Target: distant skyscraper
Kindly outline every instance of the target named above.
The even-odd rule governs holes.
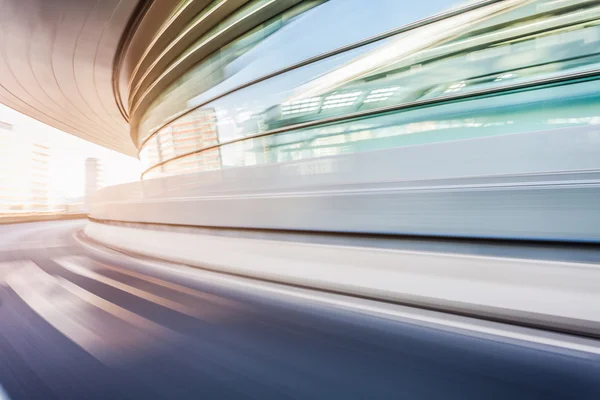
[[[50,147],[40,144],[34,143],[32,147],[31,165],[30,184],[30,204],[33,209],[43,210],[48,209],[50,204],[49,193],[49,174],[50,152]]]
[[[103,172],[99,160],[95,158],[87,158],[85,164],[85,207],[86,211],[89,211],[91,203],[91,199],[95,192],[103,186]]]
[[[50,207],[49,190],[49,176],[50,152],[49,147],[39,143],[35,143],[29,140],[21,134],[15,132],[12,125],[0,121],[0,213],[8,213],[21,211],[26,212],[39,212],[48,211]]]

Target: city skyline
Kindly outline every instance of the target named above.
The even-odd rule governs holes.
[[[11,142],[20,144],[22,146],[36,145],[48,148],[50,152],[47,175],[47,189],[50,204],[58,205],[66,202],[70,199],[83,197],[85,193],[85,163],[88,158],[97,158],[103,166],[104,172],[104,182],[107,186],[138,180],[141,172],[141,166],[139,160],[99,146],[68,134],[22,114],[4,105],[0,105],[0,120],[4,125],[11,126]],[[8,182],[0,180],[0,187],[8,186]],[[0,164],[0,168],[7,168],[4,164]],[[16,156],[14,147],[11,152]],[[1,170],[0,177],[4,176]]]
[[[47,211],[52,208],[49,193],[49,164],[51,157],[51,149],[47,146],[33,141],[28,138],[20,137],[14,131],[14,126],[8,123],[0,121],[0,214],[23,211],[30,212]]]

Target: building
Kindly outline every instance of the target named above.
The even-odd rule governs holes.
[[[101,164],[98,159],[94,158],[88,158],[85,162],[85,191],[84,198],[85,210],[88,211],[91,203],[91,200],[96,191],[102,187],[104,183],[104,178],[102,169]]]
[[[45,145],[33,142],[31,152],[31,164],[30,173],[28,176],[30,183],[30,203],[30,207],[35,210],[48,210],[50,206],[49,185],[50,148]]]
[[[11,124],[0,121],[0,213],[31,212],[45,212],[50,210],[49,179],[50,162],[51,158],[50,148],[46,145],[32,141],[18,133]]]

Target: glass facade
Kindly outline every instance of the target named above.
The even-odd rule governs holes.
[[[600,124],[600,85],[593,74],[600,65],[600,6],[597,1],[515,0],[496,2],[394,35],[314,60],[309,58],[347,44],[337,36],[314,46],[304,37],[319,38],[336,24],[314,23],[340,14],[357,16],[374,12],[365,1],[305,1],[247,33],[198,64],[163,94],[146,112],[139,127],[140,157],[148,169],[145,178],[198,171],[265,164],[379,149],[579,125]],[[352,31],[353,39],[369,37],[376,29],[366,23],[362,37],[360,24]],[[450,5],[433,1],[423,18]],[[384,2],[380,6],[389,7],[383,26],[389,24],[387,15],[397,10],[398,2]]]

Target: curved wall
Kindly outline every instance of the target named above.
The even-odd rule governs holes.
[[[596,127],[579,127],[413,146],[284,163],[173,176],[108,188],[99,192],[92,206],[91,215],[94,219],[169,225],[290,231],[331,232],[363,234],[412,235],[481,238],[600,242],[600,160],[598,153],[600,130]]]
[[[481,1],[449,9],[446,1],[428,2],[397,18],[399,2],[346,0],[278,2],[278,9],[268,0],[199,3],[189,0],[169,12],[144,51],[126,70],[133,135],[147,168],[140,183],[105,189],[97,197],[90,216],[102,220],[233,228],[549,240],[600,241],[600,179],[600,79],[600,6],[594,1],[561,2],[538,0]],[[136,106],[141,92],[152,87],[161,88],[142,108]],[[192,67],[180,68],[186,56],[198,60]],[[179,12],[196,3],[196,16]]]
[[[600,6],[584,1],[572,3],[521,0],[478,3],[462,10],[450,10],[440,16],[420,21],[406,28],[396,26],[398,33],[390,33],[338,51],[338,46],[348,44],[339,33],[349,31],[348,26],[338,26],[337,35],[322,21],[338,15],[364,17],[353,31],[364,31],[364,38],[377,30],[369,19],[361,15],[367,6],[332,0],[328,2],[304,2],[272,18],[204,59],[163,92],[146,110],[135,133],[142,160],[147,167],[145,178],[288,161],[440,141],[456,140],[596,123],[592,94],[581,86],[562,87],[538,93],[539,88],[577,83],[577,79],[594,75],[600,60],[598,55]],[[395,15],[400,3],[376,2],[380,15]],[[221,24],[227,26],[262,3],[250,3]],[[529,95],[500,96],[510,89],[531,91]],[[578,111],[561,100],[568,96],[583,105]],[[545,114],[536,104],[542,99],[550,104]],[[506,115],[496,112],[499,102],[507,109]],[[486,100],[490,95],[499,100]]]

